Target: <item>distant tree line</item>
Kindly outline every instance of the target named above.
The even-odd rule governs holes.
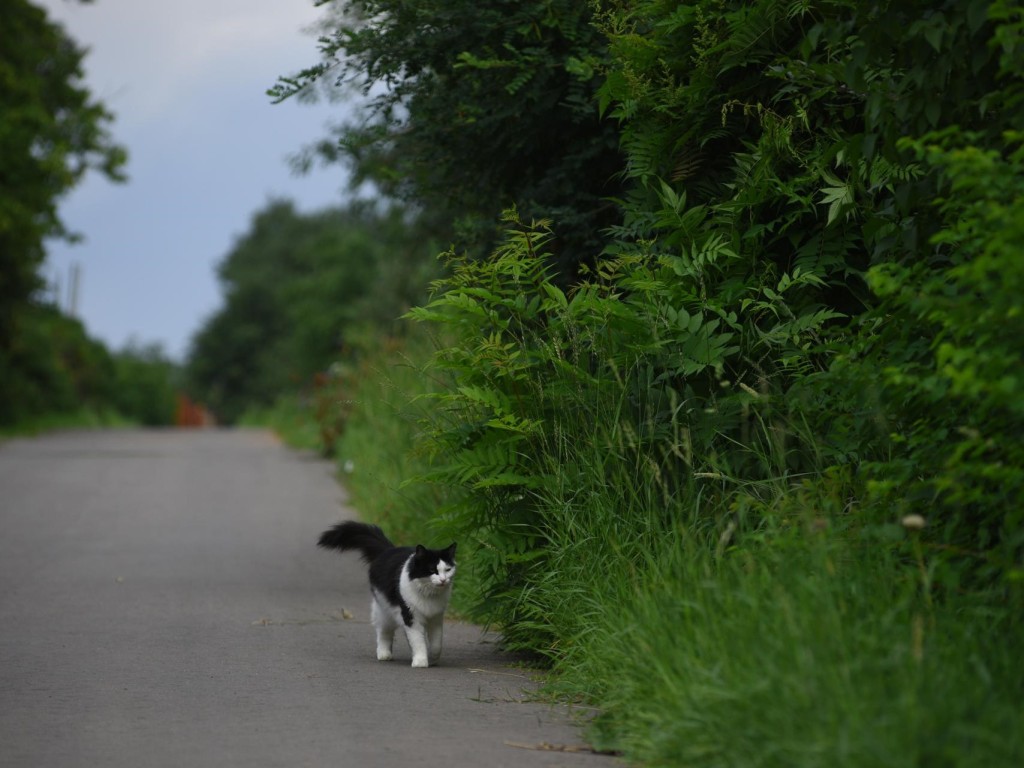
[[[6,365],[0,385],[0,431],[61,423],[63,418],[90,416],[100,420],[123,420],[147,426],[173,425],[175,416],[175,400],[179,379],[178,368],[159,346],[131,344],[114,353],[100,342],[89,337],[81,322],[61,312],[56,306],[34,301],[19,312],[19,331],[7,348]]]
[[[368,342],[366,337],[400,332],[397,318],[425,296],[425,288],[436,267],[425,256],[432,249],[421,228],[398,208],[382,208],[367,202],[310,214],[299,213],[289,201],[276,201],[254,215],[249,230],[241,236],[217,268],[225,302],[193,338],[185,373],[189,390],[225,423],[233,423],[249,408],[270,405],[279,395],[303,389],[320,372]]]

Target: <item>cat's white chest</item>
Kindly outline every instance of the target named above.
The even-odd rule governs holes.
[[[401,572],[399,588],[402,599],[414,614],[424,618],[433,618],[443,614],[447,606],[451,594],[452,578],[455,569],[450,567],[426,578],[410,579],[407,567]]]

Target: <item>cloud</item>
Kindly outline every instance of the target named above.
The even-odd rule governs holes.
[[[243,77],[262,90],[273,85],[279,75],[291,73],[314,62],[317,55],[314,35],[303,32],[323,14],[308,0],[180,0],[154,3],[137,0],[103,0],[87,5],[56,0],[40,0],[52,16],[65,23],[74,38],[91,50],[85,61],[93,93],[117,113],[121,125],[127,129],[172,115],[191,93],[208,87],[210,82]]]

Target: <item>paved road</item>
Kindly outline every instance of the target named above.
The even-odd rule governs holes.
[[[347,515],[327,464],[289,451],[264,431],[220,431],[71,433],[0,444],[0,765],[6,766],[247,766],[487,766],[616,766],[615,759],[594,755],[525,749],[509,745],[578,744],[582,738],[565,713],[524,699],[534,684],[504,660],[472,625],[449,625],[442,665],[424,671],[409,668],[408,647],[396,641],[397,662],[376,662],[364,570],[357,559],[315,549],[317,534]]]

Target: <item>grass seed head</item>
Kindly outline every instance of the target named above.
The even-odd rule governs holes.
[[[920,531],[925,527],[926,523],[925,518],[918,514],[907,514],[901,520],[902,526],[909,531]]]

